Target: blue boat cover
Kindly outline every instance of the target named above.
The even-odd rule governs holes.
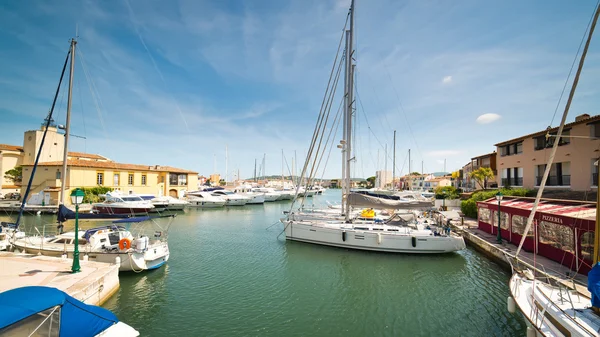
[[[118,219],[127,218],[132,215],[126,214],[106,214],[88,213],[80,212],[78,217],[81,219]],[[57,221],[62,223],[68,220],[75,219],[75,212],[71,210],[63,205],[59,205],[59,208],[57,216]]]
[[[600,263],[596,263],[593,267],[588,274],[588,289],[592,296],[592,306],[596,307],[596,308],[600,307]]]
[[[60,311],[60,327],[59,336],[63,337],[68,336],[94,336],[120,321],[113,313],[106,309],[96,306],[86,304],[68,295],[62,291],[55,288],[36,286],[29,286],[6,291],[0,294],[0,329],[4,328],[42,311],[52,308],[56,306],[61,306]]]

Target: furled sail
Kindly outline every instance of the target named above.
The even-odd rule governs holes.
[[[434,207],[433,201],[414,201],[394,200],[382,198],[375,197],[367,195],[355,193],[350,193],[348,197],[348,202],[350,206],[355,207],[365,207],[379,209],[426,209]]]

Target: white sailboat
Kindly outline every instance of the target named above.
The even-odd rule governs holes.
[[[364,219],[355,216],[350,201],[350,164],[353,159],[351,154],[352,134],[353,97],[353,77],[355,65],[353,61],[354,5],[353,0],[349,12],[349,29],[344,32],[346,39],[345,53],[337,65],[337,56],[333,66],[341,70],[341,62],[344,62],[344,107],[343,114],[344,118],[343,139],[338,147],[342,149],[343,156],[342,165],[342,205],[339,216],[332,216],[330,212],[323,212],[325,216],[315,213],[308,216],[300,210],[288,212],[286,218],[281,219],[287,240],[354,249],[398,253],[443,253],[454,252],[465,248],[465,243],[462,237],[448,233],[440,233],[422,226],[391,226],[376,220]],[[318,159],[310,157],[314,150],[317,157],[325,128],[323,124],[326,112],[322,108],[301,177],[305,177],[309,167],[312,163],[311,173],[315,171]],[[297,185],[296,190],[297,197],[302,188]],[[306,182],[306,186],[310,186],[310,177]],[[337,83],[337,77],[333,83]]]
[[[598,263],[600,242],[600,214],[598,206],[600,199],[600,189],[598,189],[593,263],[592,270],[588,273],[587,291],[583,285],[578,285],[572,280],[552,276],[540,271],[533,271],[520,260],[518,256],[527,235],[524,235],[514,257],[507,256],[513,267],[513,274],[509,282],[510,294],[508,301],[508,310],[513,313],[518,309],[527,320],[527,336],[600,336],[600,267]],[[525,228],[523,233],[528,233],[530,229],[549,174],[579,78],[587,52],[600,12],[600,6],[597,6],[580,62],[561,121],[536,198]]]

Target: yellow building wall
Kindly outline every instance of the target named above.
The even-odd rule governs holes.
[[[64,152],[64,136],[57,133],[57,128],[49,127],[44,144],[44,148],[42,150],[39,162],[43,162],[62,161]],[[33,130],[24,132],[23,153],[23,165],[34,164],[37,152],[40,147],[41,141],[43,134],[43,130]]]
[[[0,154],[0,192],[5,193],[14,192],[14,189],[2,189],[2,185],[14,185],[13,181],[4,177],[4,173],[16,167],[17,166],[21,165],[22,159],[20,152],[2,151]]]

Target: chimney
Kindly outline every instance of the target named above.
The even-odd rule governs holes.
[[[575,122],[579,122],[590,118],[590,115],[588,114],[584,114],[580,115],[575,118]]]

